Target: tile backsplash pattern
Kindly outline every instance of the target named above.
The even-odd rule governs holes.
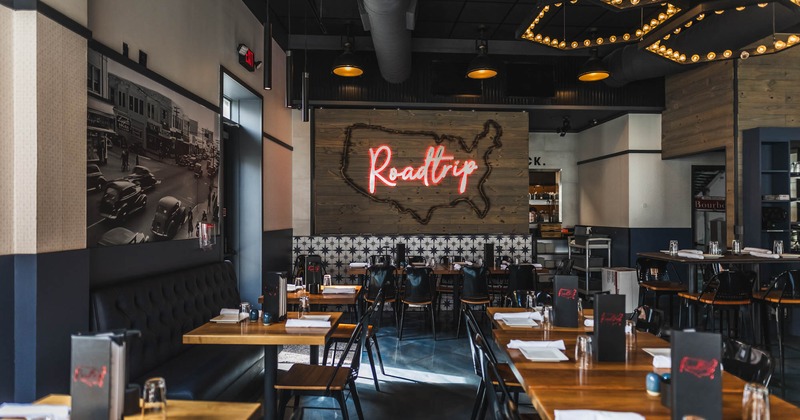
[[[293,241],[292,259],[304,254],[316,254],[322,257],[327,274],[331,275],[334,283],[349,284],[358,281],[346,274],[350,262],[367,262],[370,255],[396,255],[396,244],[406,244],[406,256],[420,255],[429,260],[432,256],[437,261],[444,256],[461,255],[471,262],[483,257],[485,243],[495,243],[495,256],[504,255],[518,258],[522,261],[530,261],[532,253],[532,239],[530,235],[416,235],[394,236],[294,236]]]

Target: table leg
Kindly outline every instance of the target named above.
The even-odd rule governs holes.
[[[278,415],[277,410],[277,394],[275,389],[275,385],[277,380],[277,346],[272,345],[268,345],[264,347],[264,398],[263,411],[265,420],[277,420]]]
[[[687,287],[687,291],[690,293],[695,293],[697,290],[697,264],[689,264],[689,281]],[[687,312],[687,319],[688,325],[693,329],[695,325],[695,314],[696,316],[694,305],[689,305],[691,306]]]
[[[319,363],[319,346],[315,345],[311,345],[313,346],[310,346],[310,364],[313,365],[318,365]]]

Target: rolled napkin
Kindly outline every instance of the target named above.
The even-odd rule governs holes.
[[[300,289],[301,289],[305,288],[302,286],[291,284],[287,284],[287,292],[294,292]]]
[[[537,269],[542,269],[543,267],[543,265],[538,263],[533,263],[532,266]]]
[[[592,319],[585,319],[584,322],[584,326],[587,327],[593,327],[594,325],[594,320]]]
[[[220,311],[220,315],[230,315],[237,314],[240,312],[239,309],[235,309],[223,308]]]
[[[517,319],[531,319],[535,321],[542,321],[542,315],[537,312],[509,312],[505,313],[494,313],[494,320]]]
[[[365,268],[369,266],[369,264],[365,262],[351,262],[349,265],[349,267],[354,268]]]
[[[506,348],[513,349],[518,349],[522,347],[526,347],[531,348],[531,347],[546,348],[555,348],[561,350],[565,350],[565,345],[563,340],[547,341],[527,341],[511,339]]]
[[[780,258],[780,254],[766,253],[758,252],[754,251],[750,251],[750,255],[752,256],[764,258],[769,258],[776,259]]]
[[[352,294],[356,292],[356,287],[338,286],[328,286],[323,289],[323,294]]]
[[[698,259],[704,259],[704,256],[700,253],[688,252],[682,251],[677,252],[677,256],[685,258]]]
[[[659,355],[653,357],[653,366],[656,368],[671,368],[671,357]]]
[[[754,247],[744,247],[741,252],[748,253],[755,252],[767,254],[772,254],[772,251],[767,249],[760,248]]]
[[[679,252],[690,253],[699,254],[703,254],[703,251],[694,249],[682,249],[677,252],[681,253]]]
[[[321,328],[330,328],[330,321],[315,320],[299,319],[293,319],[287,319],[285,327],[288,328],[298,327]]]
[[[70,407],[63,405],[49,405],[29,404],[3,403],[0,406],[0,418],[42,419],[65,420],[70,420]]]
[[[646,418],[638,413],[628,412],[600,411],[596,410],[554,410],[556,420],[643,420]]]

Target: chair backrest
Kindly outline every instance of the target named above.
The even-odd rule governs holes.
[[[405,274],[403,296],[403,302],[416,303],[431,302],[433,298],[435,287],[432,274],[432,269],[428,267],[410,267],[406,267]]]
[[[408,256],[408,263],[411,264],[415,264],[424,263],[426,262],[424,256],[418,255],[414,255],[412,256]]]
[[[668,266],[668,262],[659,260],[656,260],[644,257],[638,257],[636,263],[636,269],[638,282],[651,281],[669,281]]]
[[[714,276],[708,285],[708,292],[714,292],[714,301],[731,300],[743,300],[750,299],[754,282],[756,277],[755,273],[747,271],[740,271],[729,270],[722,271]]]
[[[509,273],[508,287],[505,294],[506,296],[510,295],[513,291],[520,290],[534,290],[534,279],[535,273],[531,264],[519,265],[514,264],[508,267]]]
[[[482,378],[481,361],[481,355],[476,345],[474,337],[479,334],[482,334],[472,312],[466,305],[462,311],[461,315],[464,319],[472,357],[474,370],[475,374]]]
[[[574,259],[570,258],[563,258],[557,266],[554,274],[559,275],[570,275],[574,264]]]
[[[373,302],[382,289],[385,298],[394,298],[396,295],[396,290],[395,267],[387,264],[379,264],[370,266],[367,271],[368,275],[368,279],[366,299]]]
[[[771,295],[773,291],[777,291],[779,293],[780,299],[787,298],[794,299],[798,298],[798,292],[795,286],[797,281],[800,280],[800,270],[787,270],[774,277],[771,281],[768,289],[767,290],[767,295]]]
[[[655,309],[647,305],[643,305],[634,309],[630,319],[636,321],[636,329],[638,330],[647,332],[660,337],[662,335],[665,319],[663,311]]]
[[[357,379],[360,367],[360,363],[362,354],[362,349],[366,340],[368,329],[368,323],[372,316],[375,310],[375,306],[380,301],[376,300],[374,304],[367,308],[354,329],[345,347],[327,384],[326,388],[330,387],[338,372],[343,366],[348,354],[352,349],[353,353],[349,368],[349,377],[353,380]]]
[[[301,254],[296,257],[294,265],[294,277],[303,277],[304,284],[309,285],[314,283],[319,284],[323,284],[323,276],[325,272],[324,264],[321,256],[312,254],[312,255]]]
[[[474,267],[476,266],[464,266],[461,268],[462,278],[462,286],[461,297],[466,299],[475,298],[488,298],[488,268],[485,266]]]
[[[489,409],[492,416],[495,420],[518,420],[520,419],[517,407],[512,397],[497,368],[497,363],[489,355],[490,350],[487,343],[480,334],[476,334],[474,338],[476,346],[481,356],[481,366],[482,378],[486,387],[486,394],[489,404]]]
[[[753,347],[751,345],[732,339],[723,337],[722,342],[722,362],[725,371],[733,374],[748,382],[756,382],[768,386],[774,369],[773,362],[771,355],[764,350]]]

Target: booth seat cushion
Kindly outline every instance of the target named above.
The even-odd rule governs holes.
[[[249,350],[235,349],[231,346],[219,346],[205,345],[191,346],[182,344],[182,335],[206,322],[218,314],[222,308],[236,308],[240,302],[237,280],[232,265],[226,261],[208,265],[184,269],[179,271],[116,284],[91,291],[92,315],[92,328],[96,331],[107,331],[121,329],[133,329],[141,331],[141,338],[130,343],[128,351],[129,375],[132,381],[140,383],[154,372],[164,372],[169,396],[175,398],[173,390],[206,387],[213,375],[221,385],[234,386],[228,380],[237,377],[236,372],[245,371],[253,367],[255,358],[262,356],[263,350],[259,348]],[[218,372],[225,366],[233,371],[219,377]],[[206,399],[215,399],[211,390],[202,393]],[[197,385],[190,383],[182,383],[184,379],[188,381],[197,381]],[[181,376],[180,369],[191,369]]]
[[[165,377],[167,387],[168,397],[172,399],[193,400],[222,400],[236,399],[237,396],[223,397],[228,390],[229,384],[239,381],[246,383],[255,379],[260,383],[261,379],[254,377],[259,376],[263,370],[263,348],[259,346],[239,346],[210,345],[193,347],[155,369],[142,375],[142,379],[154,377]]]

